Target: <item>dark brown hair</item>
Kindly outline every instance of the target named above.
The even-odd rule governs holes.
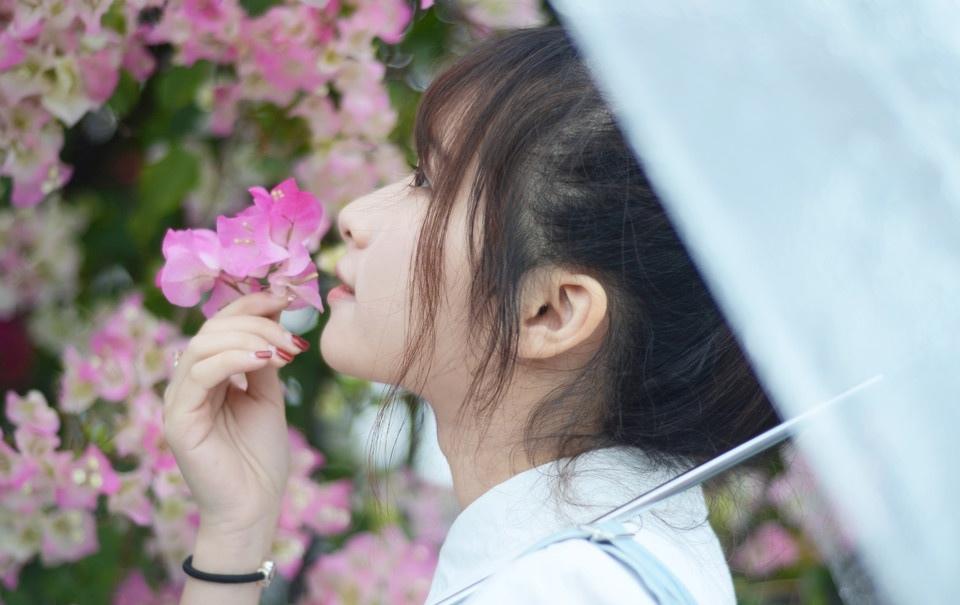
[[[441,295],[444,241],[451,208],[466,175],[474,175],[469,187],[469,226],[481,221],[479,246],[468,233],[472,280],[470,297],[471,336],[487,350],[459,412],[479,418],[485,435],[490,417],[515,371],[521,287],[532,270],[553,265],[572,268],[595,277],[607,291],[609,322],[605,339],[591,360],[535,407],[523,432],[523,444],[531,464],[544,449],[557,459],[616,444],[639,447],[659,464],[682,467],[703,461],[745,441],[778,421],[772,406],[670,221],[569,36],[560,25],[502,33],[479,44],[440,73],[423,94],[415,120],[415,144],[419,161],[416,185],[430,177],[431,198],[415,254],[409,316],[412,338],[401,363],[399,377],[406,378],[417,359],[430,359],[435,333],[433,323]],[[385,399],[392,402],[400,388],[394,383]],[[378,430],[383,417],[382,409],[374,426]]]

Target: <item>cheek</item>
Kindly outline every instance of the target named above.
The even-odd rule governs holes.
[[[415,243],[416,232],[411,233],[412,225],[398,225],[382,232],[368,248],[358,252],[359,264],[357,268],[356,298],[351,301],[335,301],[330,307],[330,315],[320,338],[320,352],[329,366],[337,371],[368,380],[389,383],[405,347],[410,274],[409,259]]]

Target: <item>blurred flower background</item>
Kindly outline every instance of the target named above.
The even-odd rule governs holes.
[[[198,515],[161,433],[160,405],[173,354],[204,321],[198,309],[173,308],[155,286],[166,228],[210,228],[218,214],[232,214],[249,203],[248,186],[272,186],[292,174],[334,218],[342,205],[408,173],[414,162],[411,134],[416,103],[442,63],[499,30],[558,23],[549,5],[529,0],[289,0],[0,0],[0,349],[0,387],[4,395],[0,426],[0,599],[4,603],[175,604],[183,578],[179,565],[192,546]],[[280,577],[263,595],[263,603],[423,603],[446,530],[458,511],[429,407],[411,395],[391,408],[387,430],[371,437],[371,424],[385,387],[332,373],[313,348],[283,371],[295,461],[273,550]],[[724,538],[743,603],[827,603],[839,601],[824,558],[848,551],[850,541],[832,521],[802,460],[788,449],[768,470],[741,470],[710,486],[715,525]],[[332,269],[343,248],[332,228],[314,252],[324,292],[332,285]],[[283,314],[286,326],[315,342],[325,318],[309,308]],[[380,507],[364,476],[369,469],[378,478]]]

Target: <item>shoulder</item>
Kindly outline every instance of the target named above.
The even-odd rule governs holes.
[[[564,605],[584,604],[609,605],[628,603],[639,605],[655,605],[655,601],[629,571],[609,555],[593,544],[584,540],[568,540],[552,544],[521,557],[488,578],[466,602],[469,605],[508,605],[514,603]]]
[[[655,604],[655,600],[636,576],[615,558],[594,544],[585,540],[565,540],[522,556],[488,578],[467,603],[471,605],[509,605],[515,603],[570,605],[588,603],[599,605],[630,603],[641,605]],[[728,565],[714,533],[708,525],[687,532],[664,531],[650,527],[638,534],[637,541],[684,585],[699,604],[734,605],[736,599]]]

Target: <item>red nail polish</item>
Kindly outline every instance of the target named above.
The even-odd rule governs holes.
[[[269,358],[273,355],[271,350],[259,350],[255,352],[255,356],[258,358],[265,359]]]
[[[302,351],[308,350],[310,346],[307,340],[297,335],[291,335],[294,342]]]
[[[294,359],[294,355],[282,349],[277,348],[277,355],[286,362],[290,362]]]

